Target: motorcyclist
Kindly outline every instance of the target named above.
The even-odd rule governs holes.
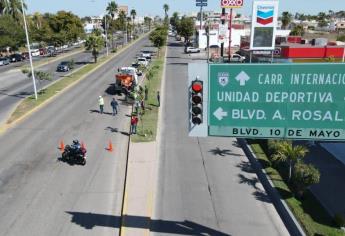
[[[72,149],[76,151],[80,150],[81,146],[79,142],[79,140],[73,140],[73,144],[71,145]]]

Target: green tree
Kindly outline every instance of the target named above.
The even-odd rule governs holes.
[[[195,29],[194,28],[194,22],[193,18],[189,17],[182,17],[182,19],[178,22],[177,27],[177,33],[185,38],[185,42],[189,41],[190,38],[193,34]]]
[[[175,30],[176,28],[179,20],[178,13],[178,12],[174,12],[171,18],[170,19],[170,23]]]
[[[164,3],[163,8],[165,15],[166,19],[168,17],[169,5],[167,4],[165,4]]]
[[[160,48],[166,44],[167,34],[167,29],[163,27],[159,27],[154,30],[154,31],[150,33],[149,38],[151,42],[152,42],[154,46],[158,48],[158,54],[159,56]]]
[[[3,11],[4,13],[12,16],[12,18],[18,21],[20,21],[21,18],[22,20],[22,15],[23,11],[21,3],[21,0],[7,0],[7,2]],[[24,2],[24,8],[26,11],[27,7],[27,6]]]
[[[303,26],[301,25],[297,25],[291,30],[290,35],[295,36],[303,36],[305,32]]]
[[[115,15],[118,11],[118,6],[115,1],[110,1],[112,2],[109,2],[107,7],[106,10],[107,11],[110,16],[111,14],[112,19],[114,19]]]
[[[8,4],[8,0],[0,0],[0,14],[1,16],[4,12],[5,7],[6,8]]]
[[[25,44],[25,34],[23,29],[20,25],[19,22],[15,21],[10,15],[1,15],[0,18],[0,49],[5,49],[3,48],[9,47],[12,49],[18,49],[18,47]]]
[[[152,18],[150,17],[144,17],[144,24],[149,27],[149,30],[151,30],[151,28]]]
[[[292,169],[295,163],[299,161],[303,158],[304,158],[308,151],[306,147],[298,145],[294,146],[293,146],[291,142],[285,141],[283,141],[278,144],[276,153],[273,155],[273,159],[279,161],[288,162],[289,166],[289,173],[288,178],[290,181],[292,173]]]
[[[90,36],[88,36],[86,40],[85,45],[86,50],[90,50],[94,59],[95,63],[97,63],[97,59],[100,51],[104,46],[104,40],[97,32],[93,32]]]
[[[73,12],[60,11],[55,14],[56,15],[48,14],[47,16],[48,24],[52,31],[52,35],[51,40],[57,44],[62,45],[72,41],[76,41],[79,38],[84,36],[84,31],[82,22],[80,18],[72,13]]]
[[[290,24],[292,19],[292,15],[288,12],[282,12],[282,16],[281,18],[282,24],[282,28],[285,29],[286,29],[289,24]]]
[[[295,187],[299,196],[302,197],[306,189],[312,185],[315,184],[319,183],[320,179],[320,173],[313,165],[309,164],[305,164],[301,162],[298,162],[294,167],[293,179]]]
[[[135,9],[132,9],[130,13],[131,17],[132,17],[132,21],[133,31],[134,32],[135,25],[134,20],[135,22],[135,18],[137,14]]]

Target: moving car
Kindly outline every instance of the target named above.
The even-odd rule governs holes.
[[[1,59],[0,57],[0,66],[5,65],[11,64],[10,63],[10,59],[6,57],[2,57]]]
[[[191,47],[186,47],[185,50],[186,53],[199,53],[200,51],[200,49],[199,48]]]
[[[57,67],[57,71],[60,72],[66,72],[70,70],[70,62],[66,61],[62,61]]]
[[[151,60],[152,58],[152,56],[150,52],[148,51],[142,51],[142,53],[141,57],[143,57],[147,59],[147,60]]]

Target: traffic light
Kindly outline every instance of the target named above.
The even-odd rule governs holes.
[[[197,79],[193,81],[192,80],[191,89],[191,94],[190,92],[191,99],[190,97],[191,105],[191,122],[195,125],[200,125],[203,121],[203,82]]]

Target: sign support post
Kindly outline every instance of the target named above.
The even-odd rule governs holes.
[[[233,10],[231,7],[230,11],[229,26],[229,49],[228,56],[229,62],[230,64],[231,56],[231,46],[232,38],[231,40],[232,34],[232,22]]]

